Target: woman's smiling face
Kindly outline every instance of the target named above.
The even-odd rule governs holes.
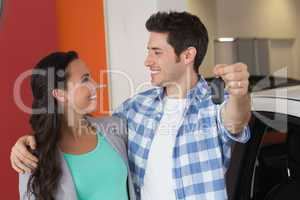
[[[96,91],[97,85],[95,81],[91,77],[90,72],[85,63],[80,59],[76,59],[69,64],[67,68],[67,72],[68,76],[67,81],[67,91],[66,89],[67,97],[67,105],[64,105],[69,109],[74,110],[75,113],[80,114],[86,114],[95,111],[97,106],[97,96]]]

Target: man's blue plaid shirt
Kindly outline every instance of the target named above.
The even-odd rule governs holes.
[[[200,76],[199,81],[195,87],[189,91],[186,97],[188,102],[184,114],[184,119],[177,133],[175,144],[173,148],[173,168],[172,170],[174,191],[178,200],[199,200],[222,200],[227,199],[227,195],[224,176],[230,161],[231,145],[233,141],[243,142],[247,142],[250,136],[249,128],[245,127],[244,131],[236,136],[230,134],[223,125],[220,112],[222,105],[216,105],[212,103],[210,91],[207,82]],[[163,114],[163,108],[164,88],[154,88],[142,93],[138,94],[124,102],[113,114],[119,116],[126,118],[128,125],[128,152],[130,169],[132,174],[136,193],[139,199],[140,193],[140,189],[143,185],[148,156],[155,133]],[[228,94],[226,94],[224,104],[228,99]]]

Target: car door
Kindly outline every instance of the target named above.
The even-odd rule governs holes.
[[[300,119],[297,117],[284,114],[268,112],[253,112],[251,121],[250,122],[251,138],[248,143],[244,144],[235,143],[232,152],[232,158],[231,163],[226,175],[228,195],[230,200],[265,200],[274,188],[290,179],[292,173],[290,168],[295,168],[292,170],[297,171],[300,164],[299,158],[300,152],[297,148],[300,147]],[[288,141],[289,135],[294,135],[292,141],[298,144],[293,144],[293,150],[288,148],[292,145]]]

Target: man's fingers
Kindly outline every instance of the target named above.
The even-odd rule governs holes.
[[[249,77],[249,73],[247,72],[238,72],[234,73],[228,73],[222,76],[222,78],[226,81],[240,81],[247,80]]]
[[[242,63],[237,63],[235,64],[230,65],[222,64],[216,65],[216,68],[215,66],[214,71],[215,75],[220,76],[227,75],[225,74],[232,73],[246,71],[247,71],[247,65],[246,65]]]
[[[25,145],[21,143],[17,143],[13,148],[14,151],[16,151],[20,152],[23,156],[32,161],[36,163],[38,162],[38,158],[36,158],[33,154],[29,152],[26,146],[27,145]]]
[[[27,139],[25,140],[26,144],[26,145],[30,146],[32,150],[35,150],[36,148],[36,142],[34,136],[29,136],[25,138]]]
[[[13,162],[15,166],[15,167],[19,168],[19,169],[24,171],[30,173],[32,170],[23,163],[22,164],[21,160],[19,160],[16,156],[14,157],[13,158]]]
[[[226,88],[236,89],[243,88],[248,88],[249,84],[249,81],[248,80],[245,80],[241,81],[230,81],[226,83],[226,85],[227,83]]]
[[[11,165],[14,170],[18,173],[24,173],[24,171],[15,165],[14,160],[13,154],[11,154],[10,157]]]
[[[223,74],[225,74],[237,72],[242,72],[244,68],[240,65],[230,65],[228,66],[223,68]]]
[[[13,161],[12,160],[12,164],[11,162],[12,167],[17,173],[21,174],[26,173],[24,171],[15,165]]]
[[[23,156],[25,155],[21,153],[23,152],[19,152],[17,148],[14,152],[14,153],[16,156],[17,157],[23,162],[21,163],[25,163],[27,166],[31,166],[35,168],[37,167],[37,163],[34,161],[25,156]]]
[[[222,76],[223,75],[223,71],[226,66],[229,66],[226,64],[218,64],[214,67],[213,72],[216,76]]]
[[[19,174],[23,174],[24,172],[20,169],[14,165],[12,165],[12,168]]]
[[[216,76],[220,76],[224,80],[226,88],[230,95],[237,96],[242,96],[248,93],[249,81],[249,77],[250,75],[247,68],[248,68],[246,64],[240,63],[236,63],[231,65],[226,65],[222,64],[218,65],[214,68],[214,72]]]

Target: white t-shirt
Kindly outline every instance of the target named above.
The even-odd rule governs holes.
[[[186,99],[179,99],[164,97],[164,106],[163,115],[159,125],[156,131],[150,150],[145,173],[144,181],[144,185],[141,189],[141,200],[176,200],[172,175],[173,158],[172,160],[173,149],[175,142],[176,135],[179,128],[182,123],[184,110],[186,105]]]

